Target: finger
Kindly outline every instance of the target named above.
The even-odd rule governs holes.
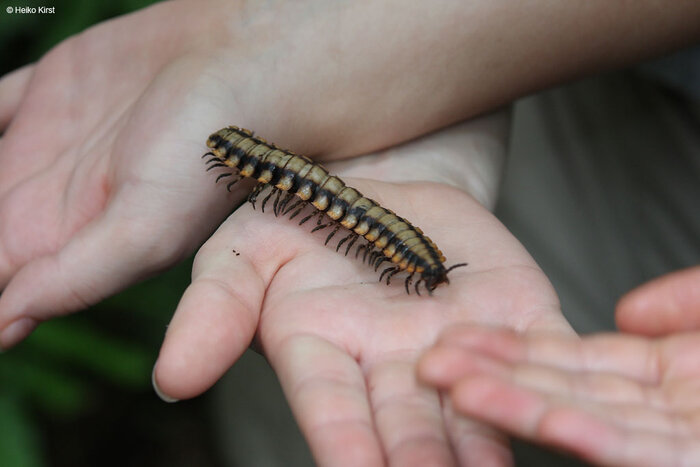
[[[441,389],[449,388],[464,376],[479,372],[484,373],[502,375],[506,370],[505,365],[492,358],[484,358],[479,354],[460,347],[444,345],[438,345],[426,352],[418,361],[417,370],[418,379],[423,382]]]
[[[229,234],[235,227],[224,224],[198,252],[193,269],[193,281],[184,294],[168,328],[153,375],[153,381],[157,392],[164,400],[191,398],[201,393],[213,385],[234,363],[250,345],[257,327],[264,294],[268,282],[258,274],[250,262],[244,259],[245,255],[235,256],[229,243],[237,236]]]
[[[596,465],[625,466],[650,466],[669,465],[688,466],[697,465],[700,461],[700,448],[696,440],[691,436],[685,436],[678,433],[668,434],[660,434],[632,428],[622,428],[610,425],[598,417],[582,411],[564,408],[550,410],[542,422],[542,441],[550,445],[570,451]]]
[[[358,364],[348,353],[323,339],[308,335],[301,334],[288,337],[280,342],[279,347],[269,350],[268,357],[279,378],[292,410],[318,464],[326,466],[377,466],[384,465],[381,446],[374,427],[363,374]]]
[[[650,336],[657,336],[692,330],[700,330],[700,265],[691,268],[671,273],[651,281],[627,293],[618,303],[616,309],[616,319],[618,327],[623,331]]]
[[[487,376],[506,381],[514,387],[521,388],[533,392],[550,404],[564,404],[584,409],[617,426],[665,434],[673,434],[676,427],[667,413],[669,400],[657,390],[657,386],[641,383],[608,371],[601,372],[584,370],[571,372],[567,370],[525,362],[510,364],[498,360],[489,366],[482,361],[489,358],[461,348],[461,351],[461,362],[453,355],[456,371],[468,367],[468,371],[452,383],[453,387],[459,385],[463,379],[478,376]],[[452,348],[455,353],[460,350]]]
[[[642,382],[656,382],[660,376],[660,370],[658,348],[650,344],[648,340],[634,336],[614,334],[601,334],[588,337],[583,340],[578,338],[536,333],[526,334],[518,334],[511,330],[499,328],[456,326],[439,338],[437,346],[461,347],[507,363],[530,363],[562,369],[572,372],[591,371],[609,371]]]
[[[572,451],[586,460],[604,465],[679,465],[671,461],[680,454],[674,451],[680,443],[671,436],[617,426],[580,409],[554,404],[538,393],[509,383],[496,377],[481,375],[465,379],[455,386],[450,395],[456,410],[505,430],[513,435]]]
[[[59,251],[54,254],[43,256],[32,260],[19,269],[10,281],[0,297],[0,347],[7,349],[24,339],[39,322],[83,308],[95,303],[109,293],[115,291],[125,284],[129,266],[134,267],[137,259],[127,246],[114,236],[114,230],[104,222],[95,222],[80,232]],[[104,264],[104,249],[106,245],[120,250],[122,262],[117,266]]]
[[[547,408],[544,398],[511,384],[501,378],[482,374],[462,378],[449,392],[453,409],[466,416],[471,416],[522,437],[533,438],[537,432],[538,426]]]
[[[454,460],[446,433],[442,418],[442,409],[437,391],[417,385],[413,360],[409,358],[394,358],[375,364],[370,371],[368,379],[371,401],[378,432],[385,450],[390,465],[402,466],[447,465],[454,465]]]
[[[445,395],[441,395],[445,424],[450,441],[460,466],[510,466],[514,464],[513,454],[509,446],[509,439],[504,433],[478,421],[456,413],[449,398]]]
[[[20,68],[3,76],[0,80],[0,133],[6,129],[19,107],[20,103],[34,71],[34,65],[32,64]]]
[[[478,375],[487,375],[511,381],[515,385],[521,386],[552,398],[557,398],[585,404],[596,403],[600,405],[619,403],[638,411],[646,406],[663,407],[663,400],[658,400],[651,391],[644,390],[646,387],[635,381],[607,371],[601,372],[583,370],[574,371],[526,362],[511,363],[489,357],[474,351],[464,349],[440,347],[428,352],[421,363],[420,371],[427,374],[426,382],[432,385],[434,379],[430,379],[435,367],[441,368],[449,365],[452,373],[449,377],[439,381],[440,387],[449,388],[459,383],[463,378]],[[622,420],[629,420],[628,415],[622,415]]]

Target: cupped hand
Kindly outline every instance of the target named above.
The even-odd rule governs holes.
[[[179,1],[161,5],[99,25],[58,45],[37,63],[5,76],[0,83],[0,119],[4,133],[0,145],[0,290],[0,347],[8,348],[24,338],[40,321],[90,305],[131,283],[169,265],[191,252],[225,215],[228,207],[218,201],[198,166],[204,139],[213,126],[208,113],[213,96],[196,101],[192,98],[207,86],[198,75],[200,59],[192,50],[206,45],[205,36],[196,34],[203,26],[203,14],[184,25],[174,24],[167,19],[188,14],[194,3]]]
[[[186,291],[171,322],[154,374],[161,392],[175,399],[193,397],[208,388],[229,368],[254,339],[278,375],[297,420],[319,465],[442,465],[508,465],[511,461],[504,437],[466,419],[457,419],[437,392],[415,382],[415,361],[445,327],[457,323],[476,323],[505,326],[521,331],[538,329],[567,335],[572,332],[560,313],[557,297],[537,264],[499,221],[470,195],[444,182],[461,174],[463,161],[469,157],[464,148],[483,148],[468,131],[484,124],[476,121],[383,153],[329,166],[354,187],[421,227],[442,249],[450,264],[467,261],[470,265],[450,272],[450,284],[438,287],[432,296],[407,295],[400,275],[389,286],[377,282],[378,275],[354,256],[354,248],[347,257],[334,251],[340,231],[328,246],[323,246],[328,230],[310,234],[311,226],[266,213],[255,211],[248,203],[237,210],[202,247],[195,259],[192,284]],[[394,182],[408,174],[441,182]],[[449,155],[450,141],[463,150]]]

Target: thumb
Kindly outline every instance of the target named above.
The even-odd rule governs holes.
[[[674,272],[653,280],[627,293],[618,303],[616,309],[616,319],[618,327],[622,331],[651,336],[665,335],[676,332],[700,330],[700,265],[690,268]]]

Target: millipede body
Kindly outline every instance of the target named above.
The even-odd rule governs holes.
[[[391,264],[380,274],[380,281],[386,276],[387,285],[395,274],[404,271],[408,273],[405,284],[407,294],[415,274],[420,277],[415,283],[415,289],[418,294],[421,281],[430,294],[441,283],[449,283],[447,273],[452,269],[467,265],[463,263],[446,268],[444,264],[446,259],[435,243],[417,227],[346,184],[339,178],[331,174],[321,165],[304,156],[282,149],[254,135],[251,131],[230,125],[209,136],[207,144],[211,151],[202,157],[210,156],[208,170],[219,167],[234,169],[220,174],[216,180],[234,177],[227,185],[228,190],[243,177],[254,178],[259,182],[248,197],[254,208],[259,195],[268,188],[271,188],[262,202],[263,213],[268,200],[274,195],[273,210],[275,215],[291,213],[290,218],[297,217],[309,203],[316,209],[313,213],[301,219],[300,225],[314,217],[318,217],[314,231],[329,227],[333,228],[326,240],[326,245],[342,226],[350,233],[338,242],[336,251],[346,244],[346,256],[361,236],[368,242],[358,246],[355,256],[363,252],[363,261],[368,260],[375,270],[385,261]],[[324,214],[331,219],[324,222]]]

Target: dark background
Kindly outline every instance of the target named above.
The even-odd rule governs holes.
[[[89,311],[44,323],[25,342],[0,356],[0,467],[82,466],[194,466],[198,465],[215,466],[221,464],[211,433],[207,396],[171,405],[161,402],[152,390],[150,380],[151,371],[169,319],[190,279],[191,259],[157,278],[132,288],[99,304]],[[36,61],[51,48],[64,39],[104,20],[143,8],[154,2],[145,0],[79,1],[50,1],[13,0],[0,2],[0,75]],[[40,6],[55,7],[55,14],[7,14],[7,6]]]

